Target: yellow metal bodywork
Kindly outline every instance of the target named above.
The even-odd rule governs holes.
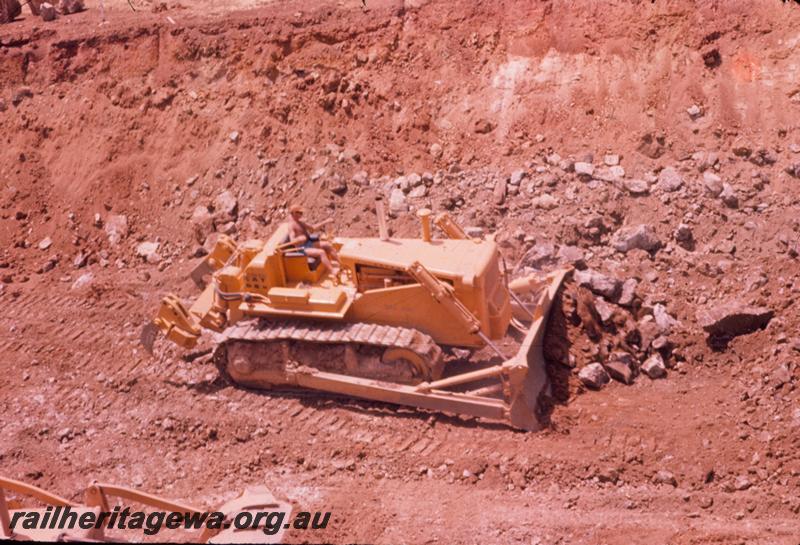
[[[414,328],[429,335],[439,344],[477,348],[485,344],[481,338],[498,339],[504,336],[512,314],[509,294],[500,271],[498,250],[495,242],[466,239],[426,240],[414,239],[336,238],[331,242],[338,250],[342,271],[336,279],[321,264],[315,267],[306,255],[286,246],[288,227],[282,224],[266,242],[250,240],[239,246],[226,237],[212,253],[216,257],[206,261],[214,271],[215,281],[209,284],[187,311],[175,296],[166,297],[155,322],[171,340],[184,347],[193,347],[203,327],[219,331],[243,318],[258,316],[273,316],[375,323]],[[420,273],[436,285],[432,287],[419,282]]]

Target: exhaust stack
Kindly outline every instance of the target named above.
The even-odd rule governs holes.
[[[422,239],[426,242],[431,242],[431,210],[426,208],[422,208],[417,211],[417,215],[420,219],[421,223],[421,233]]]
[[[379,236],[381,241],[389,241],[389,236],[384,205],[383,199],[381,196],[377,196],[375,201],[376,207],[376,213],[378,218]]]

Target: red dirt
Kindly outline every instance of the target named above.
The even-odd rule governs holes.
[[[333,510],[331,526],[319,534],[290,534],[289,540],[392,543],[798,543],[800,503],[800,315],[800,264],[789,250],[800,238],[800,181],[784,170],[798,162],[800,95],[797,79],[800,6],[768,0],[718,3],[662,2],[368,1],[368,12],[357,2],[281,2],[245,10],[173,3],[131,13],[125,3],[109,5],[102,27],[97,6],[47,24],[26,14],[0,29],[0,244],[1,349],[5,379],[0,384],[0,472],[76,499],[91,479],[126,484],[184,501],[213,506],[250,484],[264,483],[305,510]],[[620,278],[638,277],[640,295],[667,308],[683,325],[671,338],[678,356],[664,381],[639,377],[631,387],[615,383],[596,393],[572,386],[554,409],[550,429],[526,435],[500,426],[365,402],[249,391],[219,381],[214,368],[185,362],[162,344],[153,359],[138,346],[138,333],[167,291],[188,297],[196,292],[187,277],[198,242],[191,213],[228,188],[238,199],[237,237],[266,233],[281,219],[286,202],[301,201],[315,219],[333,215],[337,233],[358,236],[376,233],[370,204],[390,176],[441,171],[428,196],[412,203],[441,209],[449,197],[466,201],[452,212],[462,223],[495,230],[511,263],[534,241],[580,245],[590,267]],[[588,184],[544,161],[550,152],[578,160],[590,152],[599,166],[605,153],[619,154],[628,179],[673,166],[683,174],[685,189],[635,198],[612,184]],[[735,297],[776,312],[767,329],[735,338],[723,351],[712,351],[695,319],[698,308]],[[650,223],[667,246],[655,254],[615,252],[608,242],[618,226]],[[738,209],[706,196],[692,152],[719,152],[719,175],[738,192]],[[494,181],[525,168],[535,194],[546,191],[558,201],[554,209],[531,208],[531,194],[509,195],[505,207],[492,206]],[[93,217],[107,225],[111,215],[126,215],[130,233],[114,246]],[[690,223],[697,245],[690,253],[669,241],[680,222]],[[160,241],[161,264],[148,264],[135,254],[139,241]],[[600,215],[611,232],[591,241],[584,223]],[[773,153],[775,164],[758,164],[741,156],[741,147]],[[395,233],[416,233],[413,213],[391,220]],[[579,368],[591,359],[588,345],[574,347]],[[673,473],[677,486],[653,482],[659,470]],[[92,284],[72,290],[73,281],[90,271]],[[348,184],[344,197],[331,192],[338,176]],[[351,181],[358,171],[367,171],[371,186]],[[78,252],[89,254],[85,268],[72,266]],[[696,103],[704,114],[693,121],[685,110]],[[746,477],[752,486],[736,491],[738,477]],[[429,153],[432,143],[442,146],[441,158]],[[559,179],[546,186],[549,171]]]

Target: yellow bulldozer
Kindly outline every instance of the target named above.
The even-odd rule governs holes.
[[[143,342],[152,347],[154,330],[185,349],[194,348],[204,329],[216,331],[214,359],[236,384],[257,388],[292,386],[500,421],[525,430],[537,430],[543,426],[537,412],[538,397],[548,388],[542,345],[547,315],[568,270],[510,280],[497,244],[492,238],[471,238],[446,212],[433,217],[429,209],[418,210],[422,235],[418,238],[390,238],[381,199],[376,202],[379,238],[328,237],[339,256],[341,268],[335,274],[290,241],[288,224],[280,225],[267,240],[249,240],[240,244],[223,235],[191,276],[205,289],[188,308],[174,295],[166,296]],[[469,366],[444,364],[459,358],[444,356],[455,348],[470,350]],[[442,231],[444,238],[432,238],[432,223]]]

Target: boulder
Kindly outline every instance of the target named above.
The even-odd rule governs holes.
[[[594,301],[594,306],[599,316],[602,323],[605,324],[609,323],[614,316],[615,308],[613,305],[607,302],[601,297],[597,297]]]
[[[519,186],[523,180],[527,177],[527,171],[519,169],[514,171],[511,175],[509,181],[510,185]]]
[[[666,167],[659,174],[657,186],[661,191],[668,192],[674,192],[681,188],[683,184],[683,179],[678,171],[671,167]]]
[[[158,252],[160,244],[156,242],[149,242],[145,241],[137,245],[136,251],[137,255],[145,259],[148,263],[153,264],[160,262],[161,258]]]
[[[493,191],[493,200],[496,205],[502,205],[505,201],[507,190],[507,181],[503,178],[501,178],[496,181]]]
[[[622,182],[625,190],[632,195],[645,195],[649,193],[649,184],[645,180],[637,179],[627,179]]]
[[[650,252],[657,250],[661,247],[661,242],[653,229],[650,225],[643,224],[639,225],[624,227],[617,231],[612,238],[611,243],[616,250],[623,252],[627,252],[634,249],[641,249]]]
[[[190,220],[193,226],[195,237],[198,243],[202,244],[208,235],[214,231],[214,220],[207,206],[198,206],[195,209]]]
[[[774,315],[774,311],[768,308],[752,306],[737,302],[727,302],[705,309],[701,309],[697,314],[698,324],[710,335],[720,337],[733,337],[750,333],[765,328]]]
[[[603,297],[611,301],[615,300],[619,294],[621,286],[621,281],[615,278],[609,277],[591,269],[587,269],[582,271],[575,271],[573,277],[576,283],[581,286],[586,287],[594,293]]]
[[[620,295],[616,303],[621,306],[628,307],[632,306],[636,298],[636,289],[638,286],[638,281],[634,278],[629,278],[623,283]]]
[[[623,352],[613,352],[604,366],[610,377],[625,384],[630,384],[633,382],[634,370],[636,362],[630,354]]]
[[[561,263],[572,265],[580,269],[585,267],[584,254],[583,250],[576,246],[564,245],[559,248],[557,255],[558,261]]]
[[[409,191],[408,196],[410,198],[422,198],[428,195],[428,187],[424,185],[418,185]]]
[[[39,5],[39,10],[42,20],[47,22],[55,20],[57,16],[56,8],[51,4],[46,2]]]
[[[693,233],[691,229],[687,224],[680,223],[674,233],[674,237],[677,242],[683,246],[690,244],[693,240]]]
[[[653,316],[658,329],[661,334],[668,335],[672,332],[673,328],[679,326],[680,322],[670,315],[662,304],[655,304],[653,307]]]
[[[586,386],[593,389],[599,389],[609,382],[609,375],[603,366],[598,363],[592,363],[580,369],[578,376],[579,380]]]
[[[709,171],[705,171],[703,174],[703,182],[707,192],[712,196],[716,197],[720,195],[723,190],[723,183],[721,178],[717,175]]]
[[[558,200],[554,197],[547,193],[535,197],[531,200],[531,204],[533,207],[548,210],[555,209],[558,205]]]
[[[738,202],[738,198],[736,192],[732,186],[727,183],[723,183],[723,188],[719,196],[723,203],[730,208],[737,208],[739,203]]]
[[[574,170],[577,175],[586,178],[591,178],[594,172],[594,167],[591,163],[583,162],[574,162]]]
[[[520,262],[524,266],[533,268],[538,270],[542,270],[550,268],[556,265],[558,261],[555,255],[556,253],[555,246],[551,243],[541,243],[533,246],[526,252]]]
[[[66,15],[76,13],[84,10],[84,5],[83,0],[59,0],[58,5],[58,11],[62,14]]]
[[[128,236],[129,232],[128,220],[125,215],[110,215],[105,222],[104,229],[112,246],[116,246],[122,240]]]
[[[71,286],[71,290],[79,290],[83,288],[88,287],[92,285],[94,281],[94,276],[90,271],[80,276],[75,280]]]
[[[653,353],[642,365],[640,370],[651,379],[656,379],[665,377],[667,373],[665,365],[662,356],[658,353]]]
[[[216,218],[221,221],[235,221],[238,213],[238,201],[231,191],[227,190],[219,194],[215,199],[213,204]]]
[[[406,201],[406,197],[401,188],[396,188],[391,191],[389,199],[389,210],[392,214],[397,215],[406,212],[408,209],[408,205]]]

